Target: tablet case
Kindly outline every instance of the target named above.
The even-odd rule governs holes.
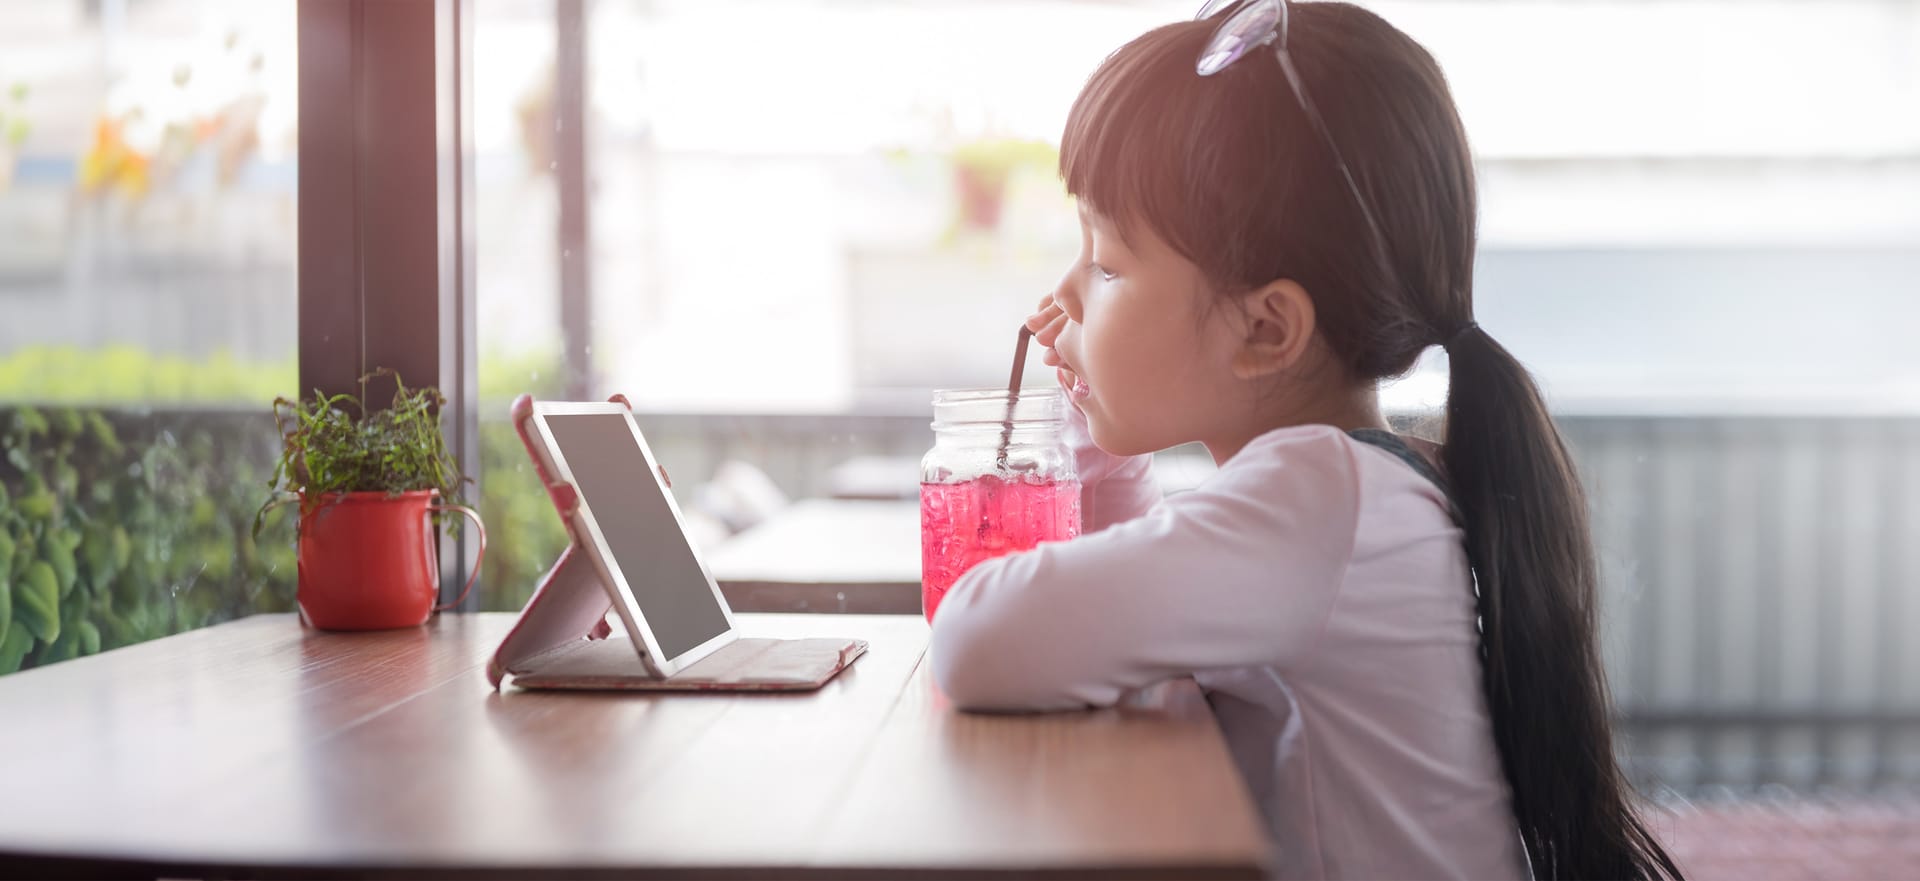
[[[515,685],[526,688],[691,691],[802,691],[818,689],[867,650],[867,642],[850,639],[774,639],[740,638],[671,677],[657,677],[624,632],[614,639],[606,615],[612,610],[613,590],[603,584],[578,543],[570,543],[543,578],[488,665],[488,679],[497,690],[510,673]],[[579,503],[576,489],[548,472],[530,435],[533,398],[523,394],[513,404],[512,419],[558,514],[567,520]],[[632,408],[623,395],[609,399]]]

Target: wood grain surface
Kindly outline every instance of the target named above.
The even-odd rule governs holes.
[[[513,619],[510,614],[442,615],[421,628],[360,634],[307,631],[290,615],[258,616],[0,679],[0,874],[19,876],[152,875],[235,877],[396,876],[702,877],[1258,876],[1267,854],[1258,819],[1197,687],[1185,679],[1153,688],[1115,710],[1028,716],[958,714],[934,686],[923,659],[929,629],[919,616],[739,615],[743,633],[771,637],[846,636],[869,640],[870,652],[816,693],[791,695],[552,693],[488,688],[482,665]]]

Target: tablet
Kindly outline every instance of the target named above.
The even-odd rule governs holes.
[[[685,522],[627,405],[616,403],[534,402],[532,417],[540,447],[554,476],[575,488],[579,503],[566,519],[570,536],[587,555],[612,595],[612,604],[636,647],[644,646],[647,665],[657,676],[671,676],[736,640],[732,613],[704,560],[688,538]]]

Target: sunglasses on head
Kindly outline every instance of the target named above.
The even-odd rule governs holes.
[[[1203,77],[1216,75],[1261,48],[1271,45],[1288,83],[1302,110],[1325,144],[1372,234],[1377,258],[1385,262],[1387,253],[1381,229],[1329,130],[1319,113],[1293,63],[1288,46],[1289,3],[1282,0],[1209,0],[1199,11],[1194,20],[1205,20],[1231,10],[1222,20],[1196,62],[1196,73]]]

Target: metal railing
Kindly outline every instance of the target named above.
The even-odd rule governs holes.
[[[1603,640],[1616,702],[1627,732],[1625,754],[1636,779],[1684,788],[1708,785],[1874,786],[1920,777],[1920,677],[1901,674],[1920,666],[1905,634],[1920,622],[1914,590],[1920,499],[1920,419],[1909,417],[1604,417],[1561,418],[1590,492],[1602,575]]]

